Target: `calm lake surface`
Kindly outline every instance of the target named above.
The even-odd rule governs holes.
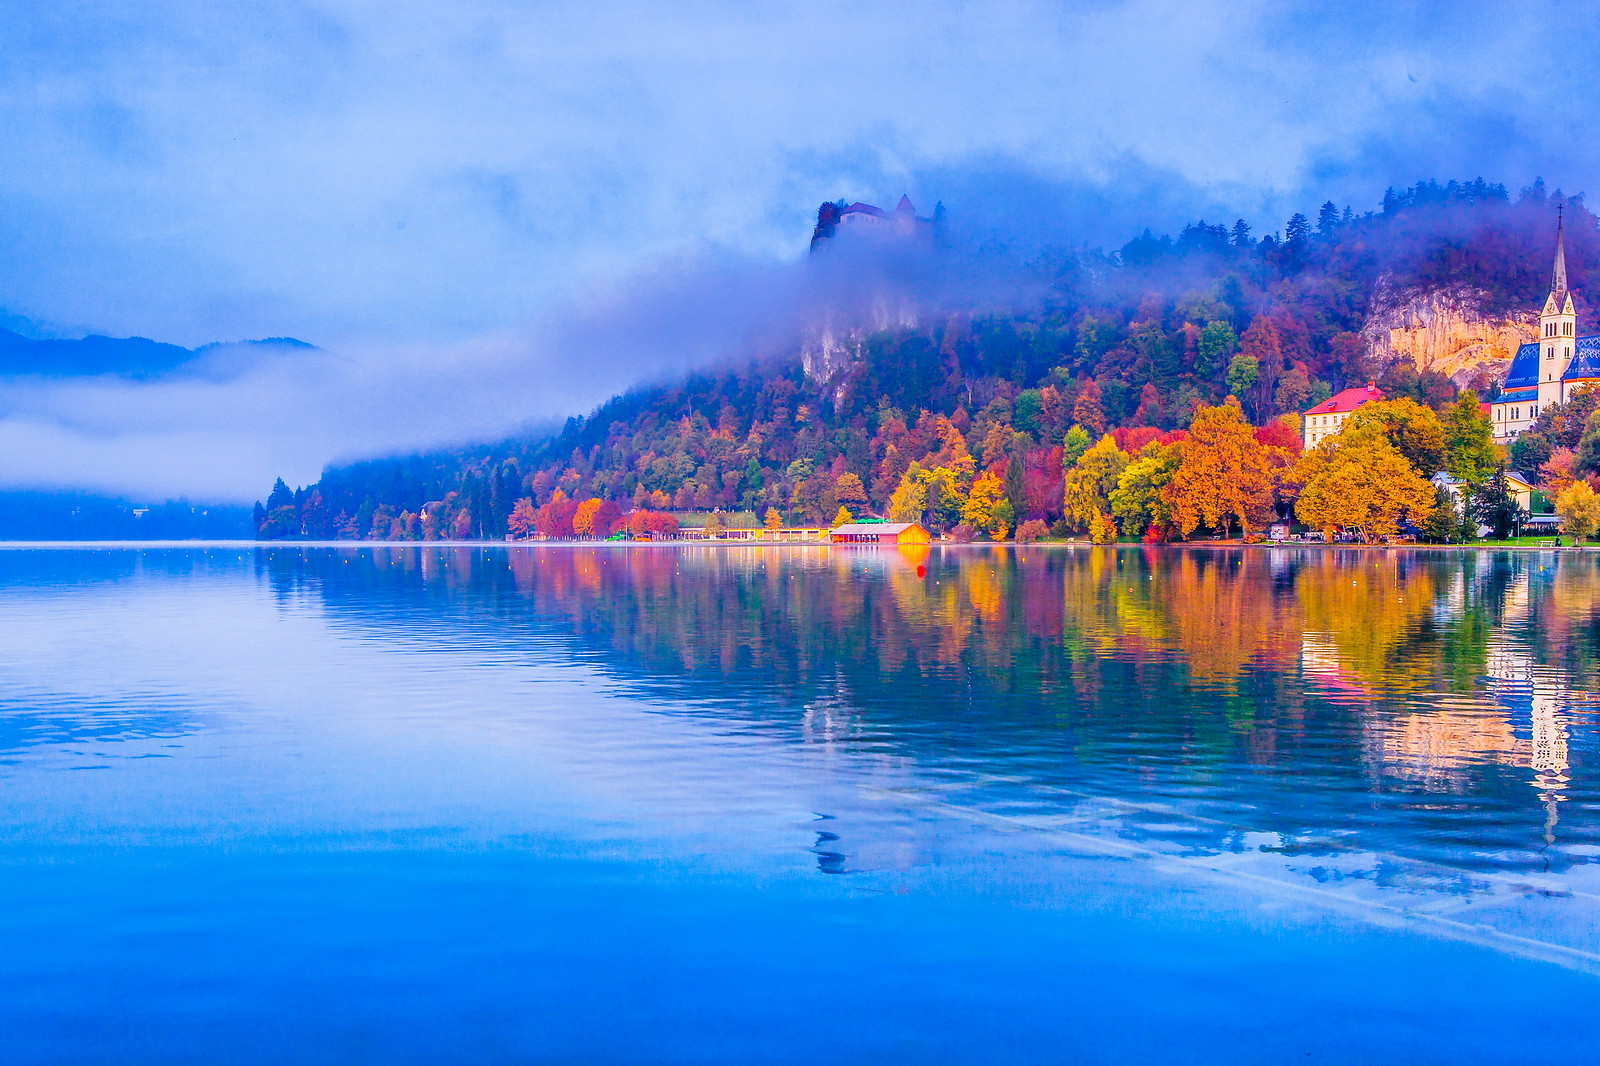
[[[0,549],[0,1062],[44,1062],[1577,1062],[1595,1054],[1600,1017],[1600,555],[1050,548],[887,549],[644,547],[125,547]]]

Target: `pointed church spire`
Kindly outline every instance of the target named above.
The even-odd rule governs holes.
[[[1567,291],[1567,275],[1564,251],[1563,218],[1564,210],[1564,204],[1558,208],[1558,221],[1557,240],[1553,276],[1552,293],[1563,294]]]

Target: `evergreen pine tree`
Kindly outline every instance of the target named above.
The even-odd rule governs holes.
[[[1461,517],[1456,505],[1455,494],[1447,488],[1437,487],[1436,492],[1435,508],[1423,524],[1421,531],[1424,538],[1435,543],[1447,543],[1460,538],[1462,526]]]
[[[1505,539],[1526,520],[1527,515],[1511,493],[1505,468],[1502,463],[1495,470],[1473,494],[1469,511],[1479,524],[1489,526],[1493,537],[1497,539]]]

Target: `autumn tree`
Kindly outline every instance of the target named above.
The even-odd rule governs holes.
[[[1269,522],[1274,515],[1268,458],[1236,401],[1198,408],[1183,445],[1180,466],[1162,493],[1182,537],[1186,538],[1202,523],[1229,536],[1235,521],[1245,532]]]
[[[1276,390],[1283,363],[1281,336],[1271,320],[1259,314],[1240,337],[1239,356],[1254,361],[1256,369],[1255,380],[1247,389],[1248,397],[1243,393],[1235,392],[1241,399],[1250,403],[1252,411],[1258,419],[1264,419],[1271,415],[1271,398]]]
[[[961,521],[976,530],[992,536],[998,532],[1001,537],[1009,527],[1006,513],[1009,509],[1001,479],[991,472],[986,471],[975,480],[960,514]]]
[[[848,508],[841,505],[835,515],[831,527],[835,529],[845,525],[851,524],[854,520]]]
[[[1557,495],[1576,480],[1577,476],[1574,470],[1576,455],[1574,449],[1563,447],[1554,448],[1549,457],[1539,468],[1540,488],[1551,496]]]
[[[1382,436],[1365,436],[1307,453],[1302,463],[1313,468],[1303,476],[1304,486],[1296,506],[1296,514],[1305,524],[1331,533],[1337,527],[1358,531],[1364,540],[1397,533],[1402,518],[1420,526],[1432,512],[1436,502],[1435,488]]]
[[[914,463],[907,471],[891,496],[889,506],[889,518],[896,522],[925,522],[927,517],[927,505],[928,499],[927,484],[921,475],[924,473],[919,465]]]
[[[764,528],[769,531],[774,531],[782,528],[782,516],[775,507],[769,507],[766,512],[764,518]]]
[[[1555,499],[1555,508],[1562,521],[1563,530],[1573,536],[1575,545],[1592,536],[1600,524],[1600,498],[1586,481],[1575,481],[1562,490]]]
[[[1105,419],[1102,390],[1099,384],[1091,377],[1081,388],[1075,401],[1073,409],[1073,421],[1082,427],[1092,436],[1097,437],[1105,431]]]
[[[578,504],[568,498],[564,490],[556,489],[549,500],[540,506],[535,512],[534,523],[535,530],[544,536],[552,538],[566,538],[574,535],[573,520]]]
[[[579,504],[573,516],[573,533],[579,537],[592,537],[596,535],[594,523],[594,518],[602,502],[597,498],[589,498]]]
[[[1112,435],[1104,436],[1091,448],[1064,475],[1064,512],[1068,520],[1081,528],[1087,528],[1095,516],[1107,513],[1111,508],[1109,497],[1118,486],[1118,480],[1129,463],[1129,457],[1118,448]]]
[[[533,533],[536,514],[531,498],[525,497],[516,500],[507,523],[508,532],[518,539],[525,539]]]
[[[1118,478],[1117,485],[1108,498],[1113,515],[1122,523],[1123,530],[1131,534],[1151,533],[1155,538],[1168,539],[1178,534],[1170,506],[1162,494],[1183,460],[1179,444],[1152,443],[1148,445],[1131,460]]]
[[[1427,478],[1444,469],[1446,464],[1444,428],[1434,411],[1408,398],[1365,402],[1348,416],[1337,435],[1348,440],[1372,431],[1389,440],[1420,476]]]
[[[861,478],[855,473],[847,472],[842,474],[834,481],[834,500],[843,508],[856,508],[864,511],[868,507],[869,499]]]

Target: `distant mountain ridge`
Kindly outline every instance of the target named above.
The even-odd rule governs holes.
[[[141,504],[130,499],[85,492],[56,492],[32,490],[0,490],[0,541],[35,540],[215,540],[249,539],[254,533],[249,508],[235,505],[195,504],[183,499]]]
[[[139,337],[116,338],[93,334],[79,339],[34,339],[0,328],[0,378],[39,377],[55,379],[78,377],[112,376],[135,380],[149,380],[177,372],[214,351],[236,346],[262,346],[309,349],[315,346],[294,338],[284,337],[207,344],[192,349]]]

